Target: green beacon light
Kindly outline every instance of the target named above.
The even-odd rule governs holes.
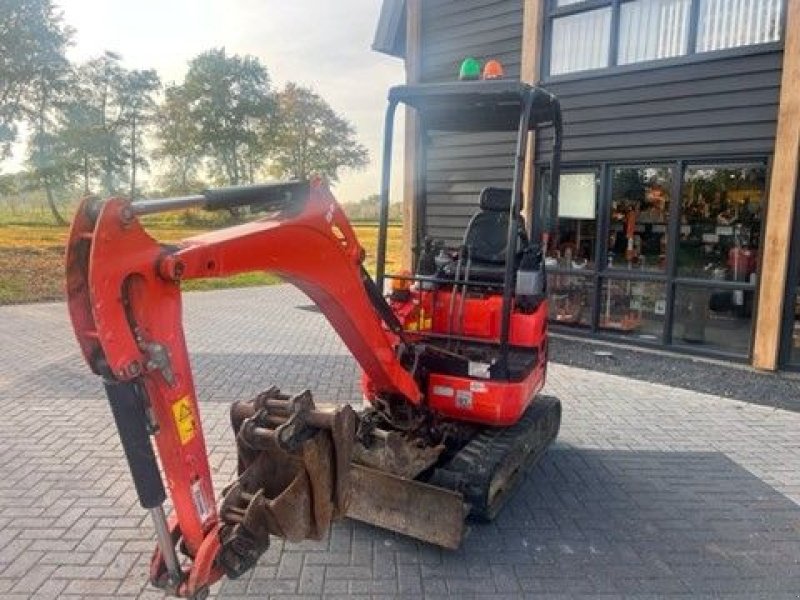
[[[477,59],[470,57],[466,57],[462,63],[460,68],[459,77],[460,80],[478,80],[481,76],[481,65]]]

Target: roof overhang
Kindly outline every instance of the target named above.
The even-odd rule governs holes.
[[[380,14],[375,33],[372,50],[400,58],[404,58],[406,49],[406,0],[383,0]]]

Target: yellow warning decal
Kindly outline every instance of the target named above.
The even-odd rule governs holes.
[[[172,406],[172,412],[179,438],[182,445],[185,445],[193,439],[196,433],[196,423],[189,395],[184,397],[176,401]]]

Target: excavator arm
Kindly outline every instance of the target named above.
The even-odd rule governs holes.
[[[271,271],[300,289],[316,303],[368,376],[375,393],[418,405],[423,397],[417,383],[400,358],[405,346],[402,331],[380,304],[382,300],[362,265],[364,254],[349,222],[322,180],[208,191],[203,196],[132,203],[120,197],[101,202],[94,198],[84,200],[73,223],[67,253],[67,287],[70,316],[85,359],[96,374],[102,377],[141,503],[152,514],[159,543],[150,574],[155,583],[180,596],[200,597],[212,581],[237,568],[220,560],[224,539],[209,467],[198,402],[182,326],[181,280],[224,276],[253,271]],[[192,206],[221,209],[244,205],[261,207],[271,212],[267,218],[186,239],[175,245],[160,244],[145,231],[138,219],[139,215]],[[298,419],[330,432],[331,440],[315,451],[341,454],[327,472],[341,471],[354,425],[348,415],[325,416],[307,405],[304,398],[289,399],[273,393],[262,400],[261,408],[277,407],[281,418],[265,416],[278,426],[280,453],[292,448],[304,434],[296,428]],[[253,426],[247,431],[275,447],[275,429]],[[305,474],[294,477],[315,494],[321,477]],[[307,448],[292,460],[301,467],[312,462]],[[153,436],[166,482],[165,489],[149,437]],[[316,505],[312,511],[323,525],[330,512]],[[174,509],[168,522],[163,507],[168,492]],[[176,550],[179,545],[192,564],[180,566]],[[346,500],[340,488],[337,509],[340,513]],[[279,515],[281,508],[272,508],[269,518]]]

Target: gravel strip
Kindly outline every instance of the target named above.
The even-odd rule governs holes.
[[[661,384],[777,408],[800,412],[800,375],[793,373],[769,373],[758,371],[749,366],[732,364],[703,358],[689,357],[667,352],[627,347],[606,342],[588,341],[558,334],[551,334],[550,347],[550,357],[553,362],[622,376],[648,382]]]

